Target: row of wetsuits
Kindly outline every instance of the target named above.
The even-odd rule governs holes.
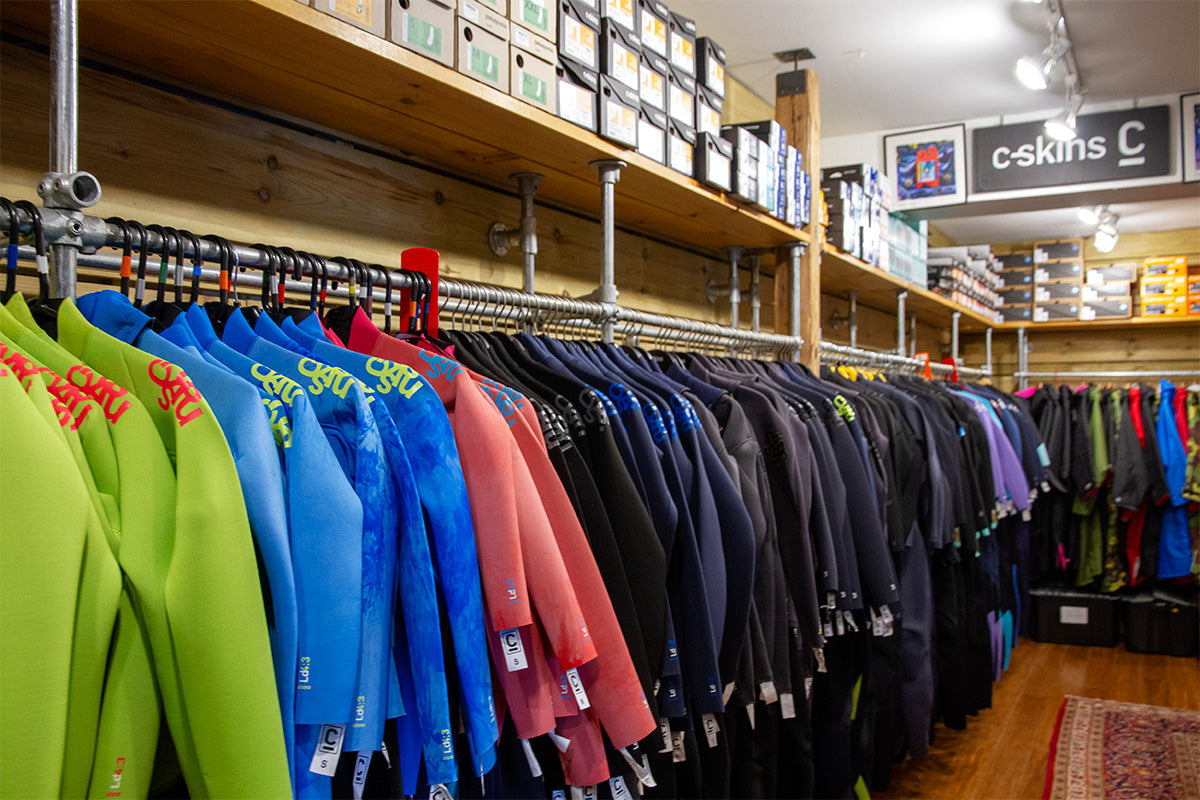
[[[1156,580],[1186,580],[1200,572],[1200,387],[1177,386],[1164,379],[1153,385],[1141,383],[1122,388],[1094,385],[1043,385],[1021,392],[1047,445],[1051,488],[1034,519],[1033,570],[1036,580],[1110,592]]]
[[[5,744],[0,767],[0,796],[151,795],[185,790],[192,797],[587,797],[837,797],[884,786],[894,760],[926,753],[937,719],[956,727],[989,702],[1027,604],[1030,503],[1049,479],[1046,451],[1026,407],[991,388],[763,362],[645,351],[532,336],[450,332],[450,341],[385,335],[361,308],[266,310],[215,305],[139,309],[117,292],[31,309],[18,294],[0,311],[2,623],[0,718],[6,731],[35,726],[40,736]]]

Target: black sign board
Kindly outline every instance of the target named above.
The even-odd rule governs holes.
[[[980,193],[1160,176],[1170,172],[1169,108],[1164,105],[1078,116],[1075,139],[1067,142],[1057,141],[1046,135],[1042,121],[975,129],[973,133],[972,157],[973,192]]]

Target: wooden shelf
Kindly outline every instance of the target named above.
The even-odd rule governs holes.
[[[514,98],[294,0],[92,0],[78,4],[81,52],[126,64],[168,82],[180,82],[384,145],[466,177],[515,188],[508,176],[524,170],[545,174],[538,197],[593,214],[599,213],[600,193],[596,171],[587,165],[596,159],[619,158],[628,163],[616,188],[615,211],[618,225],[713,251],[727,245],[774,246],[809,239],[805,233],[700,186],[698,182]],[[49,9],[46,3],[0,2],[0,21],[43,32],[49,28]]]
[[[1192,316],[1161,316],[1157,317],[1135,317],[1124,319],[1100,319],[1092,321],[1060,321],[1039,323],[1035,322],[1016,322],[1004,323],[996,327],[997,332],[1014,332],[1021,328],[1034,332],[1039,331],[1069,331],[1084,332],[1098,330],[1108,330],[1135,329],[1148,327],[1159,328],[1181,328],[1194,327],[1200,333],[1200,317]]]
[[[870,264],[841,252],[826,243],[822,250],[821,291],[842,293],[857,289],[859,303],[895,314],[898,291],[907,291],[906,309],[917,314],[919,320],[946,326],[951,324],[952,314],[957,311],[962,313],[959,323],[962,331],[982,330],[995,324],[992,320],[972,310],[960,306],[922,287],[917,286],[885,272]]]

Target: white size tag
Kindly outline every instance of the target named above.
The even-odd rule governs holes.
[[[653,788],[657,785],[650,769],[648,759],[644,761],[640,761],[631,754],[625,746],[618,750],[626,762],[634,771],[635,776],[638,778],[639,783],[649,788]]]
[[[381,753],[385,760],[385,763],[390,770],[391,767],[390,756],[385,742],[381,742]]]
[[[533,751],[530,741],[527,739],[521,739],[521,745],[529,766],[531,774],[534,778],[542,777],[542,771],[540,764]]]
[[[631,795],[625,783],[624,779],[620,775],[609,779],[609,785],[613,800],[631,800]]]
[[[705,734],[708,747],[714,749],[717,745],[717,735],[720,729],[714,714],[712,713],[706,713],[702,715],[702,724]]]
[[[357,755],[354,772],[352,790],[354,800],[362,800],[364,787],[373,753],[360,751]]]
[[[672,739],[672,759],[673,763],[681,763],[685,762],[687,757],[684,745],[684,731],[675,731],[671,733]]]
[[[662,738],[662,748],[658,751],[661,755],[672,751],[672,733],[669,720],[663,717],[659,722],[659,731]]]
[[[576,668],[568,669],[566,674],[568,679],[569,684],[575,697],[577,704],[580,710],[584,710],[590,707],[590,703],[581,679]]]
[[[345,724],[337,725],[323,725],[320,731],[317,746],[308,771],[330,777],[335,774],[344,739]]]
[[[870,608],[870,613],[871,627],[872,635],[876,637],[883,637],[883,622],[881,617],[876,612],[874,608]]]
[[[1021,516],[1022,521],[1026,522],[1030,522],[1032,518],[1031,509],[1023,509]]]
[[[822,628],[822,633],[826,639],[833,638],[834,634],[833,626],[831,622],[824,622]]]
[[[502,631],[499,634],[506,666],[508,672],[519,671],[528,668],[528,662],[519,629],[515,628]]]
[[[570,740],[557,734],[555,731],[551,731],[547,733],[547,735],[555,745],[561,754],[566,752],[570,745]]]
[[[847,628],[856,632],[860,631],[854,619],[852,613],[848,610],[844,610],[843,614]]]
[[[731,682],[725,685],[722,697],[722,701],[723,705],[728,705],[731,697],[735,689],[735,682]]]
[[[581,787],[581,794],[582,800],[596,800],[598,793],[598,787],[594,785]]]
[[[894,616],[887,605],[881,607],[880,612],[884,625],[884,637],[891,637],[894,633]]]
[[[814,654],[818,673],[826,673],[827,670],[823,648],[814,648]]]
[[[756,714],[755,705],[752,703],[744,707],[746,712],[751,729],[754,730],[756,726]]]
[[[566,800],[566,793],[562,790],[557,789],[552,791],[552,800]]]
[[[843,614],[835,612],[834,622],[837,636],[843,636],[845,633],[845,624]]]
[[[780,709],[782,719],[792,719],[796,717],[795,703],[793,694],[789,692],[780,694]],[[805,688],[806,696],[810,696],[813,681],[812,677],[805,677]]]
[[[778,693],[773,681],[765,681],[760,683],[760,697],[767,705],[777,702],[778,698]]]
[[[445,784],[438,784],[430,787],[430,800],[454,800],[453,794],[448,789]]]

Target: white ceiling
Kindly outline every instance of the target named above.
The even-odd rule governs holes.
[[[1044,113],[1047,117],[1061,109],[1063,92],[1061,79],[1043,93],[1023,88],[1014,77],[1015,60],[1024,55],[1036,55],[1048,42],[1044,6],[1019,0],[671,0],[670,9],[695,18],[700,32],[717,40],[727,51],[729,72],[769,102],[774,95],[775,74],[792,68],[774,59],[773,52],[807,46],[817,57],[800,65],[815,70],[820,80],[822,136],[833,137],[932,125],[977,118]],[[1062,0],[1069,35],[1089,105],[1155,95],[1183,94],[1200,89],[1200,0]],[[935,224],[955,240],[979,242],[1024,239],[1035,234],[1011,235],[1037,227],[1037,236],[1081,235],[1074,210],[1022,212],[953,218],[953,214],[980,213],[967,206],[956,212],[940,212]],[[1186,201],[1127,202],[1121,227],[1146,224],[1146,231],[1200,226],[1200,183],[1179,189]]]

